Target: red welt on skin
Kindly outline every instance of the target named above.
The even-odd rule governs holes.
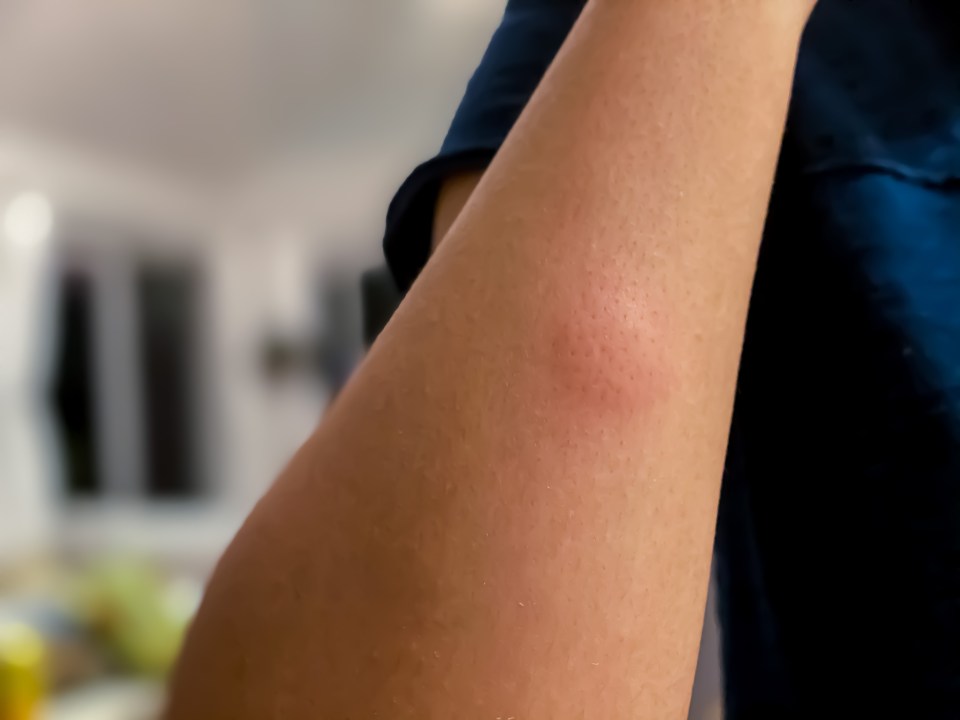
[[[600,421],[627,420],[646,412],[670,391],[671,373],[664,344],[663,320],[641,293],[624,292],[622,286],[609,291],[601,287],[588,287],[556,318],[550,329],[550,355],[547,359],[551,391],[581,417],[593,417]]]

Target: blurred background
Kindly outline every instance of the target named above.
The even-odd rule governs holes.
[[[386,205],[408,170],[434,152],[504,7],[499,0],[0,0],[0,720],[149,720],[156,717],[163,679],[213,563],[255,501],[310,431],[359,358],[389,301],[390,289],[376,276],[363,274],[382,265],[380,242]]]

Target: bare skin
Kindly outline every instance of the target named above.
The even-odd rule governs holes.
[[[482,170],[453,176],[444,183],[438,196],[434,222],[432,243],[434,251],[439,247],[440,243],[446,236],[479,183],[483,176]]]
[[[531,719],[683,718],[688,706],[705,595],[719,486],[748,297],[782,131],[798,41],[811,4],[786,0],[592,0],[510,137],[474,191],[469,177],[437,224],[444,241],[335,407],[254,512],[221,561],[188,640],[171,692],[169,720],[398,718]]]

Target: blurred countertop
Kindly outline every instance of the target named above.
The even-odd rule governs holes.
[[[40,720],[158,720],[160,713],[163,694],[162,684],[150,681],[130,680],[103,681],[51,699],[40,715]]]

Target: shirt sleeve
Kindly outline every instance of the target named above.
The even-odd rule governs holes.
[[[509,0],[502,21],[468,87],[438,155],[416,168],[399,189],[388,210],[384,246],[387,263],[400,290],[405,294],[429,258],[435,207],[443,180],[455,174],[483,169],[488,165],[519,116],[582,10],[585,0]]]

